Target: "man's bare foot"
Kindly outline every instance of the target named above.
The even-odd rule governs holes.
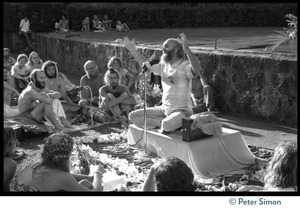
[[[61,118],[61,122],[64,127],[69,128],[74,128],[65,118]]]

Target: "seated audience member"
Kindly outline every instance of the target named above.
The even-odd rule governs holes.
[[[30,71],[27,65],[26,64],[28,60],[28,57],[24,54],[20,54],[17,58],[17,62],[12,66],[11,75],[14,77],[15,87],[18,91],[19,92],[21,93],[23,89],[25,89],[29,82]]]
[[[64,100],[69,103],[73,103],[66,93],[65,84],[64,80],[62,78],[58,77],[58,70],[57,63],[49,60],[45,62],[42,67],[42,71],[44,71],[47,78],[46,81],[46,86],[49,90],[56,91],[60,92]]]
[[[59,77],[64,81],[65,85],[66,93],[69,98],[70,98],[73,103],[78,103],[80,99],[80,97],[79,93],[82,89],[84,87],[80,86],[77,86],[70,81],[67,77],[66,75],[61,72],[58,72],[58,77]]]
[[[105,28],[104,28],[102,23],[99,19],[97,15],[94,15],[92,22],[93,24],[93,28],[94,32],[101,32],[105,31]]]
[[[20,185],[24,187],[24,189],[29,189],[37,191],[55,192],[60,191],[70,192],[71,191],[103,191],[102,177],[105,172],[104,166],[98,165],[98,169],[90,176],[77,174],[72,174],[70,171],[70,157],[73,150],[74,143],[72,138],[68,135],[63,133],[56,133],[51,135],[45,139],[46,141],[43,148],[40,161],[33,162],[23,170],[17,178]]]
[[[134,93],[135,87],[135,79],[133,75],[126,70],[127,69],[122,68],[122,64],[123,66],[121,59],[115,56],[111,57],[107,65],[108,68],[113,68],[116,70],[117,70],[120,75],[119,84],[127,86],[131,93]]]
[[[192,79],[192,92],[191,96],[193,103],[194,113],[199,113],[207,110],[208,111],[213,111],[215,107],[215,101],[213,97],[213,92],[211,87],[208,83],[206,78],[200,72],[198,77]]]
[[[128,32],[130,30],[126,23],[122,23],[119,19],[117,22],[116,29],[117,32]]]
[[[47,78],[46,83],[46,87],[50,90],[59,92],[62,96],[61,100],[63,100],[67,102],[62,102],[63,107],[65,112],[67,116],[67,118],[71,118],[75,116],[81,108],[81,106],[73,103],[71,99],[69,97],[66,91],[65,82],[62,78],[58,76],[59,74],[57,65],[58,64],[54,62],[49,60],[44,63],[42,67],[42,71],[44,71]]]
[[[57,29],[61,32],[68,32],[69,30],[69,22],[65,15],[62,15],[62,19],[59,21],[58,26],[56,23],[56,27],[57,26],[59,27],[54,29],[58,30]]]
[[[111,26],[112,22],[113,21],[109,19],[107,14],[104,15],[104,20],[103,18],[102,23],[106,31],[114,31],[114,30]]]
[[[4,48],[3,64],[4,64],[3,78],[6,84],[10,85],[14,90],[15,88],[15,82],[14,78],[11,74],[11,70],[12,66],[16,63],[16,60],[12,57],[9,49],[8,48]],[[10,103],[11,100],[19,95],[19,91],[16,96],[16,93],[14,93],[18,91],[10,90],[8,88],[4,87],[4,100],[9,102]],[[9,105],[10,105],[6,101],[5,103]]]
[[[3,53],[4,51],[3,59],[4,67],[10,72],[12,67],[16,62],[16,61],[11,55],[10,49],[6,48],[4,48]]]
[[[143,191],[154,192],[152,191],[165,192],[193,192],[196,190],[196,186],[194,182],[194,176],[192,170],[187,166],[185,162],[175,157],[166,157],[159,163],[152,166],[144,183],[143,187]]]
[[[34,69],[30,76],[30,82],[26,88],[22,92],[19,97],[18,104],[20,116],[28,118],[33,120],[41,124],[44,117],[50,121],[54,126],[57,131],[61,131],[68,130],[65,128],[72,128],[72,127],[67,120],[65,113],[61,104],[58,99],[62,96],[59,92],[50,91],[46,86],[46,76],[44,72],[40,69]]]
[[[128,124],[127,120],[129,112],[133,109],[134,105],[136,104],[135,99],[126,86],[122,85],[119,84],[120,75],[119,74],[115,69],[111,68],[109,68],[106,73],[105,72],[104,78],[106,85],[100,88],[99,93],[101,97],[102,102],[101,103],[100,108],[105,111],[112,114],[115,119],[118,118],[121,123],[124,127],[128,127],[129,124]]]
[[[84,20],[82,22],[82,31],[88,31],[86,32],[90,31],[90,19],[87,15]]]
[[[11,95],[13,91],[18,97],[20,94],[16,89],[6,82],[4,80],[4,97],[3,95],[4,99],[4,103],[7,105],[11,106],[12,97]]]
[[[39,54],[36,52],[34,51],[30,53],[29,58],[27,65],[28,69],[29,67],[30,74],[33,70],[34,69],[41,69],[41,68],[43,64],[43,62],[40,58]]]
[[[249,191],[253,191],[284,192],[292,192],[297,191],[297,143],[294,141],[282,141],[275,149],[274,154],[272,158],[269,162],[266,169],[264,179],[264,187],[260,186],[249,185],[243,186],[236,191],[242,192]]]
[[[88,60],[84,65],[84,70],[86,73],[85,75],[81,77],[80,84],[83,88],[80,95],[80,99],[81,99],[78,104],[82,106],[92,105],[98,107],[99,105],[99,89],[104,85],[103,82],[103,75],[99,73],[98,66],[94,61]]]
[[[29,19],[28,19],[26,14],[24,14],[24,20],[23,18],[20,22],[19,29],[19,34],[25,36],[25,38],[29,48],[33,48],[32,41],[33,40],[34,40],[34,34],[30,29],[30,23]],[[30,39],[31,39],[32,39],[31,41]]]
[[[12,158],[15,152],[17,147],[19,144],[19,142],[16,137],[15,133],[11,127],[4,127],[4,131],[3,150],[3,154],[4,158],[3,159],[4,163],[3,168],[4,166],[3,178],[4,176],[3,183],[3,190],[4,192],[8,192],[10,189],[10,183],[12,179],[15,174],[17,168],[17,164]]]

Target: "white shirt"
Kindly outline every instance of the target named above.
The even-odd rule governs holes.
[[[21,31],[27,32],[28,30],[29,32],[30,23],[28,19],[27,20],[26,22],[25,19],[22,19],[20,23]]]

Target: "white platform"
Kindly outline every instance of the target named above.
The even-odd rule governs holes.
[[[214,136],[190,142],[186,142],[182,140],[182,136],[178,134],[164,135],[147,129],[146,138],[147,138],[146,149],[157,154],[158,156],[163,157],[175,156],[183,160],[193,171],[196,176],[205,179],[214,178],[223,175],[237,174],[246,172],[242,168],[255,163],[255,157],[248,147],[243,138],[242,134],[238,131],[226,128],[222,128],[223,132],[223,136],[221,137]],[[139,140],[140,140],[136,146],[143,148],[145,145],[145,138],[143,138],[143,129],[132,124],[129,127],[127,135],[128,144],[134,145]]]

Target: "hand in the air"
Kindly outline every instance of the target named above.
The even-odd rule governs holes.
[[[131,42],[128,37],[124,37],[123,44],[124,42],[124,47],[128,49],[129,50],[133,48],[135,48],[135,43],[133,38]]]
[[[188,44],[187,37],[184,33],[180,33],[182,34],[179,34],[180,38],[177,38],[178,42],[182,45],[184,50],[186,50],[188,48]]]

